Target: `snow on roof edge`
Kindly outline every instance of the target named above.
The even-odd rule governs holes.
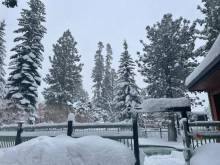
[[[204,70],[208,68],[213,62],[216,62],[216,59],[219,58],[218,62],[219,60],[220,62],[220,35],[219,35],[211,48],[206,56],[203,60],[194,70],[186,79],[185,81],[185,85],[188,86],[196,80],[196,78],[197,78],[202,74],[204,74]]]

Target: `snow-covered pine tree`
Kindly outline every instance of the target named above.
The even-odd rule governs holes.
[[[82,63],[80,63],[80,59],[81,57],[78,53],[76,46],[77,43],[69,30],[68,30],[63,33],[62,37],[59,38],[56,44],[53,45],[53,48],[54,56],[49,58],[51,63],[52,63],[52,68],[50,68],[49,72],[50,73],[46,75],[45,81],[48,85],[48,87],[44,89],[44,90],[43,94],[46,101],[47,105],[57,105],[60,107],[72,104],[77,101],[80,101],[81,95],[84,95],[82,87],[82,78],[81,74],[82,68]]]
[[[3,21],[1,22],[0,23],[0,99],[3,99],[5,96],[5,78],[4,80],[5,75],[4,64],[5,66],[4,62],[6,50],[5,49],[5,42],[4,38],[5,34],[5,22]]]
[[[146,89],[149,97],[154,98],[168,98],[183,97],[186,93],[187,89],[185,86],[185,79],[197,64],[196,58],[196,54],[194,53],[195,39],[196,41],[195,30],[195,22],[191,25],[189,21],[180,17],[179,19],[173,20],[172,15],[170,14],[165,14],[160,22],[158,22],[151,27],[148,25],[146,29],[147,33],[147,42],[141,41],[143,45],[143,52],[141,55],[139,52],[139,58],[138,65],[140,68],[140,73],[144,76],[144,80],[147,85]],[[171,121],[169,125],[170,130],[168,139],[174,141],[176,140],[176,132],[174,120],[174,115],[172,112],[169,117]]]
[[[9,73],[8,84],[7,82],[8,92],[6,98],[14,101],[20,110],[24,110],[31,113],[35,110],[38,94],[37,89],[41,81],[41,77],[38,69],[41,68],[41,63],[43,59],[42,53],[44,50],[43,46],[41,43],[42,38],[46,32],[46,28],[41,24],[45,22],[45,7],[43,3],[39,0],[30,0],[28,3],[29,9],[22,9],[21,16],[18,20],[19,29],[13,32],[20,35],[14,39],[14,42],[18,44],[11,50],[15,52],[10,58],[9,69],[12,71]]]
[[[93,88],[93,107],[98,109],[102,108],[102,102],[103,104],[102,97],[102,86],[104,74],[104,59],[102,53],[102,51],[104,47],[102,42],[99,42],[98,45],[98,50],[96,51],[95,58],[95,65],[92,72],[92,78],[94,83]]]
[[[102,84],[102,91],[101,95],[103,103],[102,104],[102,109],[106,110],[108,114],[108,117],[110,117],[112,113],[112,91],[113,89],[112,84],[111,80],[112,81],[111,73],[112,69],[111,67],[112,61],[112,49],[110,44],[107,44],[106,47],[106,54],[104,70],[104,76]]]
[[[111,106],[111,108],[113,113],[113,117],[115,113],[115,105],[114,101],[116,90],[116,82],[118,77],[116,72],[115,69],[112,68],[111,71],[111,93],[110,96],[112,105],[111,103],[112,108]]]
[[[204,27],[202,31],[200,32],[201,36],[200,37],[205,40],[207,41],[205,45],[198,49],[200,50],[199,53],[201,53],[201,50],[204,56],[210,49],[220,32],[220,1],[218,0],[202,0],[203,6],[198,6],[198,8],[204,16],[204,17],[205,18],[196,20]]]
[[[130,112],[136,105],[141,103],[140,97],[139,94],[139,89],[135,82],[134,76],[135,76],[134,70],[135,64],[128,51],[128,46],[126,41],[124,41],[123,46],[124,46],[124,50],[121,55],[119,68],[118,73],[118,78],[116,84],[116,92],[114,100],[116,107],[115,107],[118,114],[118,119],[122,121],[123,120],[132,118],[131,117],[131,112]]]
[[[185,86],[185,79],[197,64],[197,62],[195,59],[194,49],[196,36],[195,35],[195,22],[191,26],[189,21],[180,17],[179,19],[173,20],[172,15],[170,14],[165,14],[160,22],[158,22],[151,27],[147,26],[146,30],[147,32],[147,42],[141,41],[143,45],[143,54],[138,53],[139,55],[138,65],[141,73],[147,85],[146,89],[149,96],[153,98],[160,98],[167,97],[171,98],[176,97],[182,97],[187,90]]]
[[[1,3],[4,5],[9,8],[15,8],[13,7],[17,6],[17,0],[5,0]]]

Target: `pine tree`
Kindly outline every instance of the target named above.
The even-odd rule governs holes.
[[[120,63],[118,73],[118,78],[116,84],[116,94],[114,100],[116,107],[116,109],[119,115],[119,120],[123,120],[131,118],[131,111],[137,104],[141,104],[140,103],[139,89],[135,82],[134,76],[135,76],[134,70],[135,64],[128,51],[128,46],[126,41],[125,40],[123,44],[124,48],[124,52],[122,52],[120,60]]]
[[[201,34],[200,37],[201,38],[207,41],[205,45],[199,49],[198,48],[200,54],[202,50],[203,55],[207,53],[208,52],[215,41],[220,32],[220,1],[218,0],[202,0],[203,6],[204,7],[198,6],[198,8],[203,15],[204,13],[204,18],[202,19],[198,19],[197,22],[198,22],[204,27],[200,34]]]
[[[81,74],[82,68],[82,63],[80,63],[80,59],[81,57],[78,53],[76,46],[77,42],[74,39],[70,31],[68,30],[63,33],[62,37],[59,38],[56,44],[53,45],[53,49],[54,55],[52,59],[50,56],[50,61],[52,64],[52,68],[50,68],[49,72],[50,73],[46,75],[45,82],[50,86],[47,88],[45,88],[43,94],[48,105],[58,105],[62,107],[63,106],[68,105],[80,100],[81,96],[85,94],[82,87],[82,78]]]
[[[110,116],[112,112],[112,81],[111,73],[112,69],[111,67],[112,59],[112,49],[110,44],[107,44],[106,47],[106,53],[107,51],[106,57],[104,69],[104,76],[102,86],[102,92],[101,94],[103,103],[102,104],[103,109],[105,109],[109,115]]]
[[[113,112],[114,110],[114,101],[116,86],[116,82],[118,78],[117,74],[115,70],[115,69],[112,68],[111,71],[111,77],[110,75],[111,79],[111,86],[110,93],[111,91],[110,96],[110,97],[112,104],[112,108],[111,108]]]
[[[4,46],[5,42],[4,38],[5,32],[4,33],[5,29],[5,22],[3,21],[4,22],[0,22],[0,97],[1,99],[4,98],[5,92],[5,78],[4,80],[5,75],[4,64],[5,66],[4,62],[6,50],[5,49],[5,44]]]
[[[17,0],[5,0],[1,3],[4,5],[9,8],[15,8],[13,7],[17,6]]]
[[[140,73],[144,76],[144,81],[146,82],[148,95],[153,98],[174,97],[180,97],[184,96],[187,90],[184,83],[185,79],[197,64],[195,59],[197,55],[193,52],[194,50],[196,36],[195,35],[195,22],[191,26],[189,21],[181,18],[174,20],[173,19],[171,14],[166,14],[160,22],[158,22],[151,27],[147,26],[146,30],[147,32],[147,42],[141,41],[143,45],[143,52],[141,55],[139,52],[139,58],[138,65],[140,69]]]
[[[172,15],[167,13],[160,22],[158,22],[151,27],[148,25],[146,29],[147,33],[147,42],[140,41],[143,45],[143,54],[139,54],[139,59],[138,64],[140,68],[140,73],[144,76],[144,80],[147,85],[146,89],[149,96],[153,98],[168,98],[183,97],[188,89],[185,86],[185,79],[197,64],[196,57],[197,56],[194,52],[195,40],[196,39],[195,32],[195,22],[191,26],[189,21],[180,17],[179,19],[173,20]],[[174,141],[176,140],[176,132],[174,120],[174,115],[172,112],[169,117],[171,121],[171,124],[169,124],[169,133],[168,139]]]
[[[44,49],[41,41],[43,37],[46,32],[46,28],[41,24],[45,22],[45,7],[43,3],[39,0],[30,0],[28,3],[29,9],[23,9],[21,13],[21,17],[18,21],[19,29],[13,32],[21,35],[17,37],[13,41],[18,44],[11,50],[15,52],[10,58],[11,61],[9,65],[9,69],[11,69],[8,80],[8,92],[6,98],[14,101],[18,106],[20,110],[24,110],[27,112],[34,112],[38,96],[37,89],[41,81],[41,77],[38,71],[39,68],[41,68],[41,63],[43,59],[42,53]]]
[[[104,74],[104,59],[102,53],[102,51],[104,47],[102,42],[99,42],[98,45],[98,50],[96,51],[95,58],[95,67],[93,69],[92,76],[94,84],[93,87],[93,103],[95,108],[102,108],[102,86]]]

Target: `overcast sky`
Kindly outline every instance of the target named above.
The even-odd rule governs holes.
[[[97,46],[98,41],[102,41],[104,44],[109,43],[112,45],[113,53],[113,66],[117,69],[119,57],[122,51],[122,43],[125,38],[128,42],[129,50],[133,58],[137,59],[136,52],[142,49],[139,39],[145,39],[145,28],[147,25],[151,25],[161,20],[162,16],[167,13],[172,13],[175,19],[181,16],[190,20],[194,20],[202,17],[201,13],[197,10],[197,6],[201,4],[201,0],[44,0],[46,8],[46,21],[45,25],[47,29],[47,33],[43,39],[43,43],[45,48],[44,57],[43,68],[41,72],[43,78],[47,72],[50,65],[48,57],[53,55],[52,46],[61,36],[65,30],[70,29],[75,39],[78,43],[77,47],[82,57],[82,62],[84,63],[83,72],[83,81],[84,87],[89,93],[91,96],[91,89],[92,85],[91,74],[92,68],[94,64],[94,56]],[[16,36],[12,32],[18,28],[17,24],[18,24],[17,18],[19,18],[21,9],[27,7],[26,0],[18,0],[18,7],[11,9],[9,9],[2,5],[0,5],[0,20],[5,19],[7,25],[6,27],[7,55],[6,64],[8,63],[8,59],[11,54],[10,50],[14,45],[13,40]],[[145,86],[140,75],[137,75],[136,80],[140,88]],[[46,83],[43,83],[39,90],[41,92]],[[42,95],[40,95],[40,100],[42,100]]]

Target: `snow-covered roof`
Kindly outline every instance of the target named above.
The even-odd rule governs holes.
[[[196,67],[192,73],[186,78],[185,85],[189,87],[196,83],[196,82],[208,72],[209,72],[210,69],[218,63],[220,62],[220,35],[219,35],[215,42],[206,56],[203,60],[198,67]]]
[[[152,98],[144,100],[142,104],[140,106],[138,112],[161,112],[166,111],[170,108],[175,108],[190,107],[190,100],[188,98],[182,97],[180,98]]]

